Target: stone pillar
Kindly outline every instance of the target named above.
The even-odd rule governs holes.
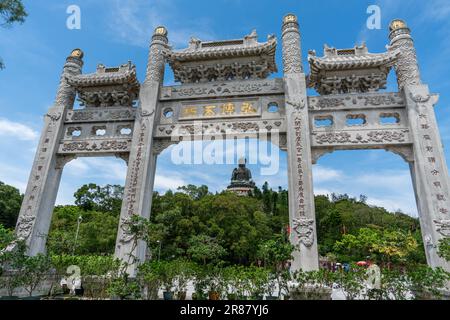
[[[131,276],[135,275],[137,265],[145,259],[147,245],[142,241],[135,243],[125,224],[131,216],[136,215],[146,218],[150,218],[150,211],[156,162],[156,155],[152,153],[154,124],[160,89],[163,80],[165,61],[164,52],[168,46],[167,31],[163,26],[155,29],[150,47],[150,51],[145,81],[141,86],[139,100],[139,105],[135,123],[126,181],[115,252],[115,256],[125,262],[129,263],[128,272]]]
[[[57,152],[60,138],[63,134],[64,121],[67,110],[72,108],[76,94],[75,90],[67,83],[67,76],[81,74],[83,63],[83,54],[81,50],[75,49],[67,59],[62,73],[59,87],[54,105],[50,108],[45,116],[44,122],[44,126],[36,153],[24,198],[21,208],[16,228],[16,233],[19,238],[26,241],[28,255],[35,255],[45,252],[45,247],[61,176],[65,158],[61,158],[57,156]]]
[[[394,20],[390,27],[390,50],[399,50],[399,55],[394,67],[396,71],[399,87],[404,92],[413,143],[414,157],[414,162],[410,164],[412,179],[414,187],[427,260],[428,264],[432,267],[442,267],[450,272],[450,264],[437,255],[437,246],[440,239],[450,236],[450,188],[448,170],[433,107],[437,102],[437,96],[431,95],[427,85],[422,84],[414,46],[409,29],[402,20]]]
[[[291,243],[296,246],[294,257],[291,267],[291,271],[299,270],[308,271],[317,270],[319,266],[317,243],[312,172],[311,147],[306,88],[306,79],[303,71],[299,27],[296,15],[289,14],[284,17],[282,31],[284,78],[286,106],[288,163],[289,195],[290,235]]]

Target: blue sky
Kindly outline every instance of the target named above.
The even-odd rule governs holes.
[[[148,42],[155,26],[164,25],[169,31],[169,40],[175,48],[184,48],[192,35],[204,40],[240,38],[256,28],[261,42],[270,34],[275,34],[279,40],[282,17],[289,12],[298,15],[301,27],[304,62],[309,49],[315,49],[320,56],[324,44],[346,49],[365,40],[371,52],[383,52],[388,41],[387,29],[390,19],[403,17],[411,28],[415,39],[424,82],[429,84],[432,92],[440,93],[440,101],[435,109],[444,146],[450,145],[449,113],[450,91],[450,32],[450,2],[446,0],[422,0],[375,1],[356,0],[338,1],[260,0],[256,1],[228,0],[205,1],[157,0],[111,0],[25,1],[29,16],[25,24],[8,29],[0,29],[0,55],[6,64],[6,69],[0,72],[0,181],[16,186],[24,192],[43,122],[43,115],[52,103],[65,59],[72,49],[79,47],[85,52],[84,73],[93,72],[98,62],[112,67],[131,60],[136,65],[139,79],[143,81],[148,51]],[[399,209],[413,215],[417,214],[408,166],[400,157],[384,151],[346,151],[325,155],[314,168],[315,193],[348,193],[354,196],[367,195],[371,204],[384,206],[391,210]],[[57,204],[72,203],[74,191],[84,183],[93,182],[101,184],[124,184],[126,168],[124,160],[109,158],[85,158],[73,161],[66,166],[57,200]],[[228,185],[233,165],[173,165],[170,160],[171,150],[167,149],[159,158],[155,186],[160,191],[190,183],[208,185],[212,191],[220,191]],[[272,187],[287,187],[286,154],[280,151],[280,171],[274,176],[260,176],[258,165],[251,165],[256,183],[260,185],[267,180]],[[366,29],[367,9],[372,4],[380,5],[382,17],[382,30],[370,30]],[[78,5],[81,9],[81,30],[70,30],[66,28],[68,5]],[[174,84],[172,75],[169,69],[166,75],[166,84]],[[277,54],[278,68],[282,70],[280,45]],[[395,79],[390,77],[390,91],[396,90]],[[446,148],[447,159],[450,154]]]

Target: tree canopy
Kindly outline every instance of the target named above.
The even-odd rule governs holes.
[[[23,4],[21,0],[0,0],[0,26],[4,27],[8,27],[15,23],[23,23],[27,17],[27,13]],[[0,69],[4,69],[4,63],[0,57]]]
[[[152,212],[146,231],[151,254],[160,256],[161,260],[190,259],[202,264],[223,263],[230,265],[238,264],[242,265],[263,264],[274,267],[271,256],[279,256],[278,263],[289,259],[281,258],[289,249],[289,224],[288,191],[281,188],[273,190],[266,182],[260,190],[257,186],[247,198],[226,191],[213,194],[204,186],[189,185],[161,194],[157,192],[153,193]],[[319,252],[322,257],[333,257],[341,262],[355,262],[368,258],[383,263],[426,263],[418,219],[399,212],[391,213],[383,208],[367,205],[367,197],[353,198],[347,195],[334,195],[328,196],[315,196],[315,202]],[[95,184],[88,184],[79,188],[74,194],[75,204],[55,207],[47,243],[49,252],[56,254],[70,254],[95,255],[111,255],[114,251],[124,187],[116,185],[99,186]],[[0,222],[7,228],[14,228],[22,197],[18,190],[0,183]],[[80,226],[76,243],[75,238],[80,217]]]
[[[23,197],[20,193],[19,190],[12,186],[7,185],[0,181],[0,224],[7,228],[14,228],[16,224],[22,201]]]
[[[189,185],[178,188],[177,192],[169,191],[163,194],[154,193],[148,235],[149,245],[154,256],[160,256],[161,260],[170,260],[180,258],[191,259],[200,263],[252,264],[269,263],[268,257],[275,254],[280,255],[288,249],[289,230],[288,191],[281,188],[274,190],[266,182],[261,189],[255,188],[250,197],[242,197],[230,192],[214,194],[209,192],[207,186],[199,186]],[[383,208],[368,206],[366,197],[362,195],[358,199],[343,195],[315,196],[319,252],[323,256],[334,256],[343,262],[355,262],[370,256],[381,261],[401,263],[408,259],[416,263],[425,263],[418,219],[409,216],[400,212],[391,213]],[[123,190],[120,186],[100,186],[89,184],[81,187],[75,194],[76,206],[62,206],[55,209],[49,240],[49,249],[57,253],[72,251],[78,216],[82,216],[76,252],[80,254],[109,254],[113,252],[118,224]],[[369,239],[376,241],[369,245]]]

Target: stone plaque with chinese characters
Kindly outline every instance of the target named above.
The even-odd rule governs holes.
[[[233,100],[229,100],[202,102],[183,103],[180,110],[179,119],[180,120],[209,119],[241,117],[250,117],[261,116],[261,109],[259,100],[255,99],[241,100]]]

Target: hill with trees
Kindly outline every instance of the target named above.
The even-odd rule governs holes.
[[[257,186],[249,197],[242,197],[229,192],[212,194],[207,187],[190,185],[181,187],[175,192],[169,191],[163,194],[154,193],[150,228],[148,237],[152,253],[164,260],[186,258],[201,263],[219,262],[245,265],[260,264],[263,259],[260,248],[278,239],[288,242],[289,233],[288,204],[288,191],[280,188],[273,190],[266,182],[260,190]],[[320,195],[315,198],[319,252],[321,256],[333,261],[352,262],[368,259],[382,263],[425,263],[419,220],[400,212],[392,213],[382,208],[368,205],[366,196],[361,196],[357,199],[344,195],[333,194],[329,197]],[[75,194],[75,205],[56,206],[48,239],[48,250],[53,254],[108,255],[113,254],[124,187],[116,185],[99,186],[94,183],[80,187]],[[17,189],[0,183],[0,222],[6,228],[13,228],[19,211],[22,197]],[[77,243],[74,243],[78,220],[82,216]]]

